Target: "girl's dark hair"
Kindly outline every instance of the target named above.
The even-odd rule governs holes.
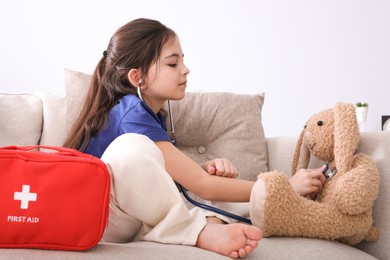
[[[63,146],[83,151],[87,146],[91,137],[102,129],[105,125],[107,121],[108,115],[113,106],[117,104],[120,98],[128,94],[136,94],[136,86],[133,86],[128,79],[128,72],[132,69],[141,69],[141,75],[147,75],[149,68],[153,62],[157,61],[160,55],[163,45],[168,41],[176,36],[175,32],[159,22],[154,20],[141,18],[132,21],[126,24],[117,30],[110,40],[107,50],[103,52],[103,56],[99,62],[92,76],[91,84],[81,112],[71,129]]]

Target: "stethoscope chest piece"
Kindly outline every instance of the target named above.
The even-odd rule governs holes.
[[[337,172],[336,166],[335,168],[334,166],[331,170],[328,163],[327,165],[326,163],[326,166],[322,173],[323,173],[327,181],[329,181]]]

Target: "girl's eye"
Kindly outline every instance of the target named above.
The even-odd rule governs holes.
[[[175,68],[177,65],[178,64],[168,64],[168,66]]]

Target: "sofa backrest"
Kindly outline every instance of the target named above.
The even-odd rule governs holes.
[[[3,146],[15,145],[19,146],[36,145],[38,144],[40,139],[43,125],[43,107],[41,99],[35,95],[27,94],[0,94],[0,147]]]

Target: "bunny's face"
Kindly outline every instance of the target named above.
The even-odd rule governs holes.
[[[326,162],[330,162],[334,160],[334,113],[333,109],[329,109],[322,112],[313,115],[309,120],[305,126],[304,133],[305,144],[310,153],[317,158]]]

